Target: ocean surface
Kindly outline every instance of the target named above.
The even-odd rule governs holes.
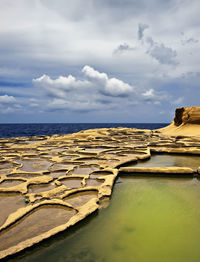
[[[44,123],[40,124],[0,124],[0,138],[18,137],[31,136],[49,135],[58,134],[67,134],[81,131],[82,130],[92,129],[97,128],[108,128],[125,127],[129,128],[148,129],[156,129],[164,127],[169,124],[167,123]]]

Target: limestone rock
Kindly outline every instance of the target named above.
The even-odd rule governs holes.
[[[161,174],[170,174],[173,176],[174,174],[178,174],[191,175],[189,176],[193,175],[194,172],[193,169],[186,167],[147,167],[149,168],[141,167],[122,167],[119,169],[120,173],[130,173],[133,175],[135,174],[136,176],[139,172],[139,174],[146,174],[148,177],[148,174],[156,174],[154,175]]]
[[[166,135],[172,136],[170,135],[177,136],[181,136],[179,135],[186,136],[195,136],[200,137],[200,106],[195,106],[197,107],[186,107],[178,108],[176,109],[175,114],[174,121],[168,126],[164,128],[157,130]]]
[[[188,124],[186,123],[195,124],[200,124],[200,106],[198,107],[187,107],[177,108],[175,112],[174,124],[177,126],[181,125],[182,124]]]

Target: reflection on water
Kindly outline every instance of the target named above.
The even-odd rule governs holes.
[[[199,247],[200,237],[200,229],[199,225],[200,217],[200,181],[195,178],[191,179],[187,178],[176,179],[164,178],[149,178],[120,178],[120,183],[115,184],[113,195],[109,207],[99,211],[99,214],[92,219],[88,219],[77,226],[73,233],[62,233],[62,237],[56,236],[52,239],[42,243],[38,246],[9,261],[37,262],[35,261],[84,262],[110,262],[114,261],[119,262],[123,261],[132,262],[132,261],[141,262],[151,261],[156,262],[186,262],[190,261],[195,262],[200,262],[200,251]],[[183,164],[185,167],[184,157],[174,160],[169,156],[169,166]],[[165,156],[159,155],[151,159],[157,162],[157,167],[160,160],[167,165]],[[186,163],[192,163],[192,168],[198,159],[189,161],[187,156],[185,159]],[[142,163],[150,163],[150,161]]]

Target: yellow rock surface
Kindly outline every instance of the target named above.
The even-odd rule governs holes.
[[[175,174],[181,174],[190,175],[190,176],[194,174],[194,173],[193,169],[186,167],[147,167],[149,168],[145,167],[122,167],[118,170],[121,171],[119,172],[136,174],[140,173],[153,174],[172,174],[172,176]]]
[[[177,108],[175,112],[175,117],[173,122],[168,126],[164,128],[160,129],[160,132],[167,135],[173,135],[178,136],[176,135],[191,136],[195,136],[200,137],[200,107],[183,107],[181,108]]]

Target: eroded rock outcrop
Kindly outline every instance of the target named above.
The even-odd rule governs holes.
[[[198,107],[187,107],[177,108],[175,112],[174,124],[177,126],[181,125],[182,124],[200,124],[200,106]]]
[[[197,107],[187,107],[177,108],[175,112],[175,116],[174,119],[170,125],[160,130],[163,134],[172,135],[178,135],[195,136],[199,136],[200,138],[200,106],[195,106]]]

